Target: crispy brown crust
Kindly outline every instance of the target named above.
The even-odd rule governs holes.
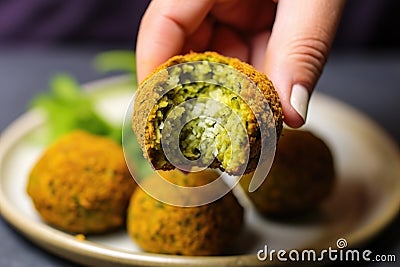
[[[139,187],[132,196],[128,211],[127,226],[129,236],[144,250],[148,252],[159,253],[185,255],[220,255],[227,251],[233,244],[243,225],[243,210],[231,191],[216,201],[209,204],[195,207],[182,207],[172,206],[161,202],[150,196]],[[162,172],[162,176],[169,181],[180,186],[193,187],[204,185],[209,183],[218,178],[218,174],[210,170],[205,170],[200,172],[185,174],[177,170]],[[146,182],[152,184],[154,176],[146,177]],[[176,192],[170,192],[176,196]],[[194,194],[189,197],[196,197]]]
[[[145,156],[153,165],[157,169],[166,170],[170,170],[176,167],[170,164],[163,154],[159,144],[157,144],[154,126],[148,122],[155,118],[155,113],[146,114],[146,111],[157,104],[156,100],[163,94],[162,88],[157,88],[158,82],[164,81],[168,78],[167,68],[181,63],[200,61],[206,61],[227,64],[242,73],[255,83],[262,93],[263,99],[260,94],[255,94],[253,89],[248,90],[244,89],[240,92],[240,96],[244,99],[255,99],[255,102],[260,104],[252,107],[252,111],[270,128],[276,127],[276,137],[279,138],[282,129],[283,121],[283,112],[279,97],[271,82],[266,75],[256,70],[252,66],[237,59],[223,56],[215,52],[196,53],[192,52],[185,55],[180,55],[172,57],[168,61],[161,65],[141,83],[136,94],[135,105],[132,121],[134,130]],[[260,154],[260,150],[262,146],[259,127],[256,118],[253,116],[247,120],[247,129],[249,136],[250,151],[248,164],[245,172],[248,173],[254,170],[258,164]],[[273,114],[274,125],[271,125],[271,120],[265,112],[265,107],[268,104]],[[214,161],[210,167],[222,169],[218,161]],[[234,169],[227,171],[232,174],[236,174],[237,170]],[[159,75],[158,79],[154,79],[154,75]],[[276,143],[277,139],[272,141]]]
[[[81,131],[76,131],[64,136],[49,147],[34,166],[30,174],[27,187],[27,191],[43,220],[52,225],[65,231],[78,234],[101,233],[113,230],[124,225],[127,206],[131,195],[136,185],[126,165],[121,147],[111,140]]]
[[[241,178],[240,183],[258,211],[267,216],[291,218],[299,215],[303,215],[307,212],[315,209],[326,199],[327,199],[334,188],[335,180],[335,173],[333,157],[329,148],[323,140],[319,138],[309,131],[284,129],[280,140],[278,146],[274,162],[268,175],[262,185],[256,191],[249,193],[247,189],[252,178],[252,174],[245,175]]]

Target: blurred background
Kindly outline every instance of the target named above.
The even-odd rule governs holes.
[[[0,5],[0,41],[2,45],[37,45],[96,44],[100,44],[115,47],[128,47],[133,48],[140,19],[150,0],[121,0],[114,2],[103,0],[88,0],[84,1],[74,0],[17,0],[11,1],[1,0]],[[383,0],[352,0],[347,2],[340,28],[339,28],[334,49],[395,49],[400,43],[399,29],[400,23],[398,16],[400,5],[399,1]]]
[[[141,17],[150,0],[120,0],[116,1],[102,0],[0,0],[0,132],[26,110],[30,99],[39,92],[48,88],[48,80],[58,72],[66,72],[76,77],[79,82],[86,82],[112,75],[99,73],[93,68],[92,59],[100,52],[115,49],[135,49],[136,35]],[[400,2],[391,0],[348,0],[333,48],[332,52],[316,90],[333,96],[353,106],[370,117],[380,125],[400,144],[399,104],[400,92]],[[0,216],[0,239],[8,245],[2,247],[0,266],[74,266],[37,248],[11,229]],[[376,252],[395,253],[400,261],[400,240],[398,228],[399,218],[370,244]],[[396,266],[386,262],[385,266]],[[371,262],[370,266],[379,266]]]

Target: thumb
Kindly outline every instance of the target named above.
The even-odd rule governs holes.
[[[306,120],[309,98],[322,72],[323,67],[326,61],[340,17],[341,12],[344,4],[344,0],[298,0],[294,1],[290,0],[280,0],[278,4],[276,18],[266,51],[265,70],[277,90],[281,100],[286,124],[296,128],[302,126]]]

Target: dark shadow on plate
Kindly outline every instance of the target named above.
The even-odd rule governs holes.
[[[317,226],[321,224],[346,222],[347,224],[352,221],[355,225],[365,218],[365,216],[373,203],[373,198],[364,182],[362,182],[361,178],[348,178],[339,180],[330,196],[316,208],[305,213],[286,217],[277,217],[265,215],[262,216],[263,219],[276,223],[287,225],[295,225],[304,226],[308,225],[313,226],[313,225]]]
[[[231,246],[226,254],[227,255],[234,255],[247,254],[250,252],[248,251],[253,251],[258,248],[257,245],[260,242],[261,238],[254,229],[253,229],[246,223],[245,223],[244,227],[235,240],[235,241]]]

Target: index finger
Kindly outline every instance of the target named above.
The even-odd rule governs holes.
[[[137,69],[138,81],[140,82],[159,65],[164,62],[169,58],[181,52],[187,37],[196,31],[209,12],[215,1],[213,0],[198,0],[194,1],[178,0],[153,0],[150,4],[143,17],[140,25],[136,47],[137,59]]]

